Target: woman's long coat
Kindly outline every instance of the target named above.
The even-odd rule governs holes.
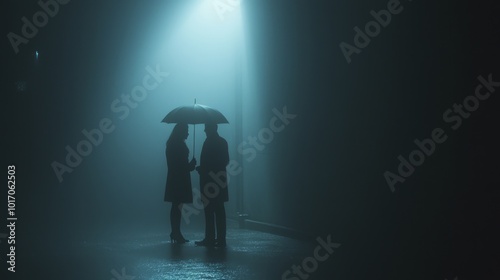
[[[178,203],[192,203],[193,199],[191,181],[190,173],[193,169],[190,167],[188,158],[189,156],[189,150],[184,141],[177,141],[168,141],[166,148],[167,172],[167,177],[164,200],[169,202]]]

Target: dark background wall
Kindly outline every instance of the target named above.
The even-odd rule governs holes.
[[[459,269],[465,275],[495,271],[498,255],[493,251],[497,244],[494,237],[498,232],[496,201],[498,194],[497,163],[496,108],[498,101],[494,94],[455,131],[443,119],[443,113],[475,91],[478,76],[498,75],[497,31],[498,21],[491,15],[499,6],[464,2],[447,3],[402,2],[404,8],[361,53],[352,57],[352,63],[348,64],[340,52],[339,43],[345,41],[352,44],[355,26],[363,26],[371,18],[369,11],[383,8],[387,1],[354,2],[350,1],[311,3],[273,1],[264,7],[254,1],[249,6],[251,12],[259,15],[259,25],[251,32],[255,39],[253,50],[260,56],[261,98],[264,108],[287,106],[290,112],[298,115],[284,132],[278,135],[262,155],[268,159],[262,170],[266,169],[270,179],[265,181],[248,179],[245,187],[250,194],[246,205],[254,218],[321,235],[332,234],[336,240],[345,240],[352,261],[383,275],[391,267],[402,273],[428,273],[435,270]],[[391,192],[383,175],[385,171],[397,172],[398,154],[407,157],[416,147],[413,141],[431,137],[434,128],[443,128],[449,138],[404,182],[396,184],[396,192]],[[252,199],[263,193],[272,197],[252,206]],[[271,117],[270,111],[261,126]]]

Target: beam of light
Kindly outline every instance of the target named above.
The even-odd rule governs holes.
[[[157,53],[157,58],[167,64],[171,64],[175,71],[182,71],[191,72],[191,78],[195,80],[199,76],[213,80],[217,78],[213,77],[214,73],[230,72],[234,72],[235,62],[241,54],[242,41],[241,14],[239,6],[234,6],[230,9],[229,3],[224,5],[225,9],[220,8],[218,2],[225,2],[229,0],[211,1],[213,0],[204,0],[200,1],[195,1],[190,8],[186,9],[185,17],[176,24],[172,31],[165,35],[166,39],[162,46]],[[199,103],[203,103],[201,99]]]
[[[241,77],[243,73],[242,57],[244,56],[241,8],[239,1],[231,0],[198,0],[187,2],[181,11],[183,15],[175,22],[171,22],[164,35],[159,37],[160,45],[155,53],[156,59],[173,74],[167,84],[168,89],[159,97],[158,113],[163,116],[170,110],[178,106],[192,104],[195,98],[202,104],[217,108],[228,118],[230,125],[219,125],[219,133],[227,139],[230,147],[237,147],[235,132],[236,116],[242,112],[235,106],[237,95],[241,93]],[[201,133],[196,133],[196,139],[187,139],[190,145],[194,140],[199,148],[205,137],[202,126],[198,126]],[[199,159],[200,148],[194,156]],[[194,136],[192,130],[189,136]]]
[[[185,0],[181,1],[166,1],[165,14],[158,12],[147,25],[147,32],[137,44],[141,46],[128,64],[136,65],[138,69],[143,69],[144,65],[160,65],[161,70],[170,74],[138,107],[114,135],[121,146],[127,147],[127,152],[138,150],[133,155],[133,161],[146,163],[143,172],[150,172],[154,175],[147,184],[155,187],[150,189],[151,194],[163,193],[165,181],[165,160],[164,156],[165,142],[175,125],[160,123],[167,113],[178,106],[192,105],[196,97],[198,103],[216,108],[226,116],[230,124],[226,125],[219,125],[219,134],[228,141],[230,152],[234,159],[238,154],[235,147],[241,142],[236,135],[237,115],[242,113],[235,104],[237,96],[242,94],[240,78],[243,74],[242,58],[244,55],[241,7],[236,5],[220,8],[217,2],[202,0]],[[191,152],[190,157],[194,156],[199,162],[202,144],[206,137],[202,125],[197,125],[195,137],[192,125],[186,142]],[[163,201],[149,194],[146,199],[150,199],[152,208],[163,209]],[[236,213],[234,205],[236,199],[231,198],[227,206],[227,213]],[[192,187],[198,189],[200,177],[192,175]],[[135,193],[146,196],[136,185],[131,184]],[[200,222],[204,219],[201,211],[201,215],[192,218],[194,222]],[[141,72],[130,80],[142,82]],[[126,153],[122,153],[113,158],[123,158],[127,161]],[[230,192],[230,196],[236,196],[236,187]],[[196,154],[192,154],[193,142],[196,146]],[[220,0],[228,3],[228,0]]]
[[[156,29],[151,41],[157,44],[153,49],[151,61],[158,62],[171,73],[171,77],[165,85],[165,90],[157,97],[158,107],[152,108],[162,119],[169,110],[179,106],[193,104],[193,99],[197,99],[198,103],[214,107],[222,111],[226,116],[231,124],[235,125],[235,116],[238,112],[234,105],[236,96],[240,91],[238,84],[243,74],[243,61],[244,51],[241,6],[238,0],[188,0],[179,8],[175,20],[169,19],[168,23],[159,21],[159,25],[165,24],[164,30]],[[227,125],[219,127],[221,133],[233,133],[234,127],[230,130]],[[203,133],[197,133],[197,142],[202,143],[204,137]]]

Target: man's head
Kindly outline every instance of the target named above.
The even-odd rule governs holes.
[[[205,130],[204,130],[207,136],[208,137],[219,134],[217,132],[218,127],[217,124],[210,123],[206,123],[205,126]]]

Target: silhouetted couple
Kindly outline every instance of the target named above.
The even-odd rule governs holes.
[[[226,140],[218,135],[216,124],[205,124],[205,132],[207,137],[203,145],[201,155],[200,164],[197,168],[195,157],[189,162],[189,150],[185,142],[188,136],[188,124],[177,124],[174,128],[167,142],[166,149],[166,154],[168,171],[165,195],[165,201],[172,202],[172,206],[170,214],[171,228],[171,241],[177,243],[182,243],[189,242],[182,236],[180,228],[182,203],[193,203],[193,196],[192,192],[190,172],[196,169],[200,176],[200,191],[204,201],[205,225],[205,238],[201,241],[194,242],[200,246],[207,246],[226,247],[226,217],[224,203],[228,201],[228,194],[226,168],[229,162],[228,146]],[[217,237],[215,231],[217,228]]]

